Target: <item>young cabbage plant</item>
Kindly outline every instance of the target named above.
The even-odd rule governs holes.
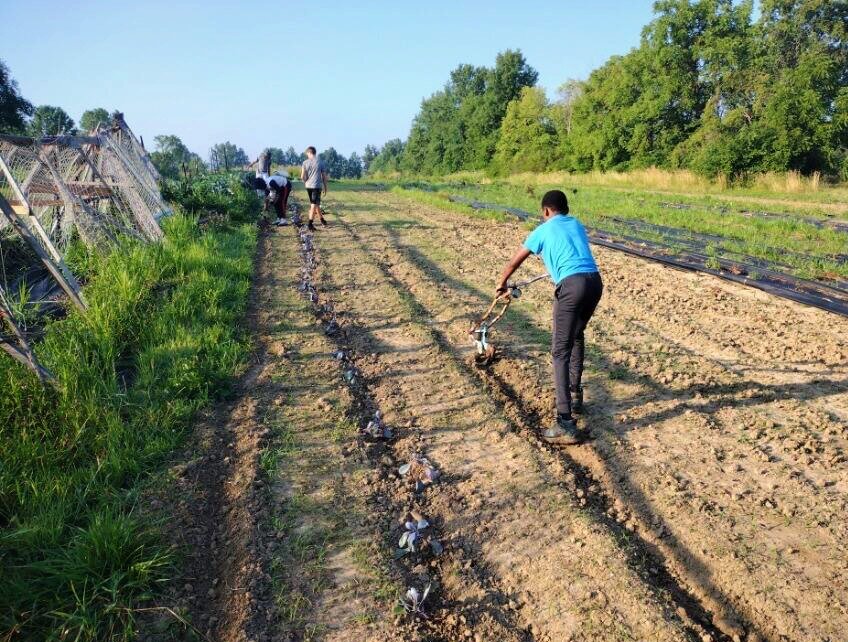
[[[400,598],[399,602],[408,613],[421,616],[427,618],[423,610],[423,605],[429,594],[431,586],[429,583],[421,593],[414,587],[410,587],[403,598]]]

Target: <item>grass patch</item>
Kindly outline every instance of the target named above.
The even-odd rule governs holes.
[[[8,359],[0,358],[0,594],[0,639],[65,640],[131,640],[134,606],[165,578],[169,561],[156,528],[137,517],[133,504],[141,485],[182,439],[197,408],[226,394],[249,349],[248,338],[237,328],[246,308],[256,237],[255,226],[218,220],[214,227],[200,228],[197,215],[178,214],[164,221],[165,241],[147,245],[128,241],[107,255],[84,257],[91,276],[84,293],[91,306],[84,315],[71,310],[66,318],[50,323],[36,350],[41,361],[57,376],[58,388],[43,388],[28,372]],[[248,194],[241,203],[246,209],[251,202]]]
[[[445,193],[427,191],[413,187],[409,188],[398,186],[391,187],[391,192],[411,201],[421,204],[428,205],[444,210],[451,211],[475,218],[500,222],[509,220],[507,216],[500,212],[489,210],[476,210],[466,204],[451,202],[448,198],[449,194]]]

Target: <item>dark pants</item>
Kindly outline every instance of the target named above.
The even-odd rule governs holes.
[[[277,197],[274,206],[278,219],[283,219],[287,218],[287,209],[288,201],[291,190],[291,183],[287,183],[284,187],[278,190]]]
[[[603,285],[599,272],[572,275],[562,280],[556,288],[553,310],[553,333],[552,340],[553,374],[556,397],[557,412],[563,414],[571,414],[571,390],[577,389],[581,384],[585,351],[584,342],[584,331],[602,295]]]

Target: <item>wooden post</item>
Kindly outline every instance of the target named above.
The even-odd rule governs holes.
[[[17,347],[0,335],[0,348],[16,360],[33,371],[40,381],[54,383],[55,379],[52,374],[40,365],[35,356],[25,337],[15,322],[13,314],[7,302],[2,286],[0,286],[0,320],[4,320],[11,329],[17,341]]]
[[[73,275],[49,240],[39,224],[37,228],[42,236],[41,241],[37,238],[33,235],[23,218],[15,211],[4,197],[0,194],[0,211],[9,221],[15,230],[36,253],[47,269],[77,307],[82,311],[86,310],[87,306],[79,285]],[[52,252],[46,251],[45,246],[51,248]],[[41,245],[43,240],[46,245]],[[33,219],[36,217],[27,217]]]

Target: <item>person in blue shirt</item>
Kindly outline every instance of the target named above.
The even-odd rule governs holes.
[[[603,285],[596,263],[590,249],[587,234],[581,223],[569,213],[567,197],[561,190],[551,190],[544,195],[541,202],[542,222],[527,238],[502,272],[497,289],[499,295],[507,293],[507,281],[531,253],[541,257],[556,287],[554,295],[552,349],[557,418],[552,427],[543,432],[544,438],[551,443],[564,444],[580,443],[588,433],[578,429],[572,414],[581,412],[583,404],[582,378],[584,357],[584,331],[602,295]]]

